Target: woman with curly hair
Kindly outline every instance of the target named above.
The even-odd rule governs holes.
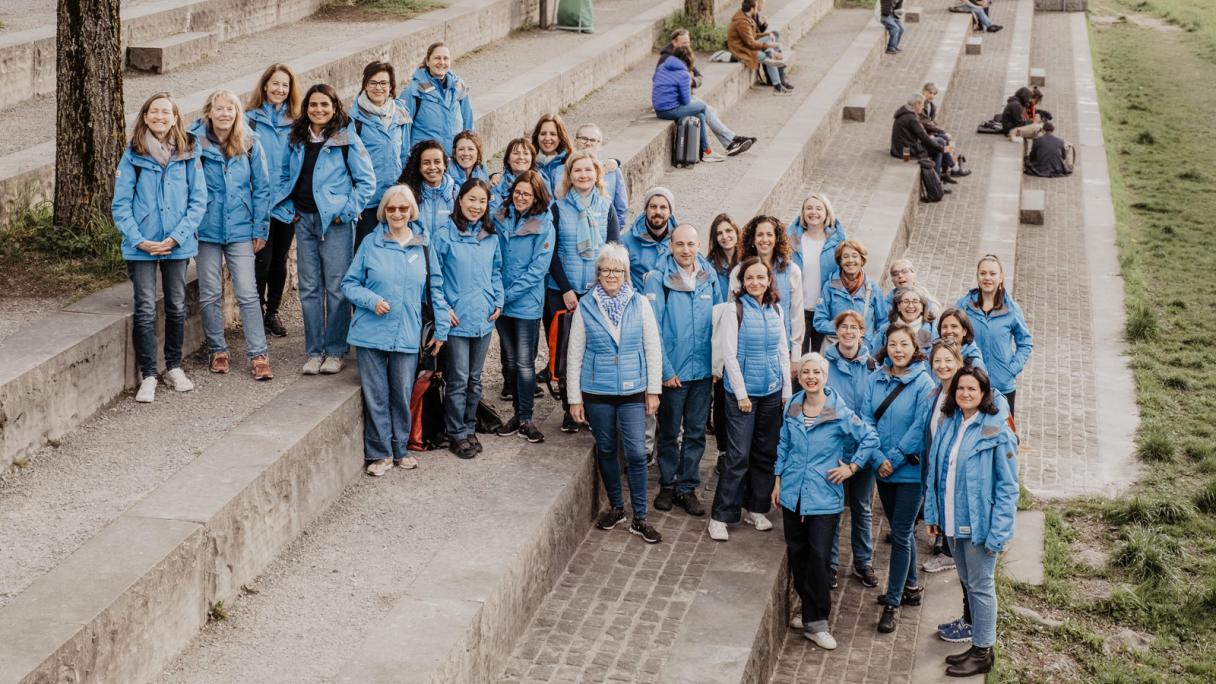
[[[786,334],[792,357],[800,356],[795,350],[801,350],[806,325],[800,312],[804,309],[802,299],[803,294],[801,270],[792,258],[793,250],[786,226],[777,218],[767,215],[754,216],[744,227],[740,255],[741,260],[755,255],[771,269],[778,298],[781,302]],[[739,291],[740,285],[737,266],[731,273],[731,292]]]

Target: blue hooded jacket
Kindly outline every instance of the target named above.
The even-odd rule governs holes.
[[[834,320],[836,315],[846,310],[852,310],[862,313],[865,321],[864,344],[873,353],[876,349],[875,345],[878,338],[878,332],[882,326],[882,300],[883,294],[880,286],[868,276],[855,294],[850,294],[837,273],[822,288],[819,301],[816,305],[813,320],[813,326],[820,334],[835,336]]]
[[[1002,303],[989,313],[985,313],[975,303],[979,289],[972,289],[967,295],[959,299],[956,306],[966,312],[975,330],[975,341],[982,353],[992,387],[1004,395],[1016,390],[1016,380],[1030,357],[1033,347],[1032,336],[1021,308],[1006,294]]]
[[[313,171],[313,194],[320,218],[321,229],[323,236],[337,217],[344,224],[354,221],[367,205],[376,190],[376,177],[369,154],[354,131],[349,127],[335,133],[323,143]],[[280,195],[275,201],[272,216],[285,223],[292,223],[296,210],[291,195],[302,169],[306,145],[289,145],[278,186]]]
[[[452,153],[452,142],[455,135],[461,131],[474,129],[474,120],[470,99],[470,87],[453,72],[449,71],[442,80],[434,78],[425,66],[415,70],[410,82],[398,98],[413,122],[408,148],[412,149],[414,144],[427,140],[435,140],[441,144],[449,157]]]
[[[380,116],[363,111],[357,97],[350,113],[355,131],[370,156],[376,179],[376,190],[365,206],[376,207],[386,190],[397,182],[407,161],[410,149],[408,145],[412,123],[408,114],[399,102],[393,101],[394,109],[390,122],[386,125]]]
[[[877,364],[862,344],[853,360],[846,359],[842,356],[836,344],[827,347],[823,354],[829,365],[829,371],[826,385],[833,390],[841,401],[852,410],[859,412],[868,390],[869,376]]]
[[[891,375],[889,361],[870,374],[867,385],[867,390],[860,413],[862,417],[878,434],[882,451],[870,465],[877,469],[885,458],[895,469],[889,477],[879,479],[893,483],[921,483],[921,463],[925,449],[924,437],[928,413],[924,409],[928,396],[934,392],[935,385],[923,362],[913,362],[901,376]],[[874,414],[899,383],[907,385],[906,389],[892,402],[879,421],[874,421]]]
[[[459,189],[464,183],[468,179],[469,175],[464,169],[457,165],[454,159],[449,159],[446,165],[447,169],[446,174],[451,177],[456,188]],[[485,182],[489,184],[489,175],[483,164],[478,163],[472,169],[472,177]]]
[[[726,300],[719,288],[717,276],[712,267],[704,257],[696,255],[698,271],[694,288],[690,289],[686,284],[673,255],[666,254],[659,259],[655,268],[644,276],[642,291],[652,306],[663,344],[663,381],[677,378],[683,382],[698,380],[710,377],[712,373],[712,318],[714,305],[722,303]]]
[[[198,239],[203,242],[225,244],[250,241],[255,238],[266,240],[269,232],[269,211],[271,188],[265,155],[255,135],[251,140],[252,144],[247,153],[226,158],[220,145],[208,138],[206,121],[200,119],[189,129],[200,145],[204,175],[208,191],[207,210],[198,232]]]
[[[422,182],[420,196],[416,198],[419,205],[419,217],[418,222],[424,234],[430,234],[445,225],[448,221],[453,209],[458,189],[452,177],[445,174],[437,188]]]
[[[607,159],[602,161],[603,169],[603,181],[606,191],[606,196],[610,198],[619,226],[624,226],[628,225],[627,217],[628,213],[628,200],[627,185],[623,175],[622,163],[616,159]],[[555,169],[551,189],[559,187],[566,171],[564,162]]]
[[[848,238],[838,219],[830,226],[825,226],[825,243],[818,256],[819,261],[820,285],[821,290],[835,276],[838,269],[835,259],[835,249],[842,242]],[[790,243],[793,248],[792,259],[799,267],[805,277],[806,269],[804,265],[807,256],[802,254],[802,239],[803,229],[800,215],[790,223],[787,230]]]
[[[484,219],[469,224],[468,231],[461,232],[450,218],[446,224],[430,236],[434,257],[443,275],[443,289],[442,296],[445,306],[456,313],[459,323],[450,329],[449,335],[480,338],[490,334],[494,327],[494,321],[489,320],[495,309],[502,309],[504,302],[504,293],[502,273],[502,255],[499,238],[484,228]],[[436,330],[436,339],[447,339]]]
[[[541,160],[541,153],[537,154],[536,166],[538,171],[546,182],[551,196],[556,198],[558,189],[565,172],[565,165],[569,155],[569,151],[560,151],[555,154],[553,158],[546,160]]]
[[[631,283],[636,290],[641,290],[644,276],[656,267],[662,258],[670,254],[670,238],[678,223],[673,215],[668,219],[665,235],[661,240],[656,241],[647,229],[646,218],[644,213],[636,218],[628,231],[621,236],[621,243],[628,251],[630,258],[630,271]]]
[[[665,59],[654,72],[652,83],[652,107],[657,112],[668,111],[689,103],[691,99],[691,74],[686,64],[676,56],[670,56]]]
[[[247,111],[245,115],[247,123],[258,139],[265,155],[271,188],[270,198],[272,202],[280,196],[279,185],[283,161],[287,156],[290,133],[294,120],[288,116],[285,104],[276,109],[267,102],[259,108]]]
[[[827,472],[842,463],[857,463],[861,469],[878,456],[879,440],[873,429],[849,408],[831,388],[826,387],[826,403],[812,426],[807,428],[802,411],[805,391],[798,391],[786,404],[781,428],[774,474],[781,479],[779,500],[782,507],[803,516],[837,514],[844,510],[844,485],[829,482]]]
[[[164,168],[151,157],[137,154],[128,145],[121,158],[115,174],[114,193],[111,207],[113,220],[122,237],[121,249],[123,258],[128,261],[182,260],[197,255],[198,229],[207,210],[207,187],[203,172],[200,147],[191,136],[188,149],[179,151]],[[155,256],[136,248],[143,241],[160,242],[171,237],[177,244],[167,256]]]
[[[502,279],[505,289],[502,315],[525,320],[536,320],[542,318],[545,284],[545,277],[548,272],[556,242],[556,235],[552,211],[548,210],[534,216],[520,217],[514,206],[508,203],[502,205],[493,212],[493,220],[496,233],[499,237],[503,268]]]

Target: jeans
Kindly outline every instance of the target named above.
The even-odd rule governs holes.
[[[200,241],[196,260],[198,273],[201,319],[210,353],[227,352],[227,347],[224,332],[225,328],[221,303],[223,290],[222,263],[227,262],[245,335],[246,354],[249,359],[267,354],[267,342],[255,279],[255,258],[252,241],[223,244]]]
[[[712,396],[713,404],[712,411],[714,427],[714,434],[717,448],[720,453],[724,453],[728,444],[727,429],[727,422],[725,408],[726,399],[724,385],[724,381],[718,380],[713,382]],[[723,463],[719,462],[718,469],[722,467]]]
[[[133,286],[133,345],[135,349],[137,366],[143,378],[157,376],[156,332],[156,276],[159,269],[164,294],[165,329],[164,352],[166,370],[179,368],[181,363],[186,313],[186,274],[189,259],[126,261],[128,274]]]
[[[442,348],[445,363],[446,389],[444,400],[445,414],[445,428],[450,440],[455,441],[468,438],[475,433],[477,408],[482,397],[481,374],[492,336],[488,334],[482,337],[450,336]]]
[[[536,384],[535,364],[539,332],[539,321],[534,319],[523,319],[506,316],[500,316],[495,323],[499,336],[504,374],[504,386],[509,386],[514,389],[513,407],[515,415],[521,424],[533,420],[534,393]]]
[[[376,215],[378,210],[378,204],[364,209],[360,214],[356,222],[353,252],[357,252],[358,248],[363,240],[376,228],[379,223]]]
[[[873,549],[872,511],[875,477],[874,468],[860,468],[857,473],[845,481],[846,498],[850,511],[850,530],[853,567],[858,568],[871,566]],[[832,540],[831,567],[835,568],[839,567],[839,531]]]
[[[840,514],[802,516],[782,507],[784,534],[794,587],[801,600],[804,629],[812,633],[828,631],[828,621],[831,609],[831,588],[833,572],[828,561],[828,548],[837,534]]]
[[[255,255],[255,268],[258,292],[267,315],[276,314],[280,306],[286,281],[288,256],[294,237],[294,226],[271,218],[267,244]]]
[[[968,539],[946,538],[951,547],[958,574],[965,590],[972,617],[973,634],[972,641],[973,646],[986,648],[994,645],[996,637],[997,601],[994,578],[997,556],[989,553],[984,546],[974,544]]]
[[[962,5],[972,13],[975,19],[982,29],[986,30],[993,24],[986,13],[984,8],[967,4]]]
[[[646,519],[647,513],[647,470],[644,443],[645,421],[645,403],[640,401],[625,402],[618,404],[588,400],[584,404],[587,419],[596,443],[597,464],[610,504],[614,508],[624,508],[618,450],[618,440],[623,448],[630,491],[634,520]]]
[[[412,421],[410,406],[418,358],[416,353],[388,352],[372,348],[356,347],[363,402],[363,437],[365,462],[391,458],[398,460],[407,457]]]
[[[895,15],[881,17],[880,21],[886,29],[888,33],[888,42],[886,48],[889,51],[897,49],[904,31],[903,25]]]
[[[711,398],[711,377],[682,383],[680,388],[663,388],[658,417],[657,446],[661,488],[674,490],[677,495],[691,494],[700,483],[699,469],[706,442],[705,433]]]
[[[766,396],[751,397],[752,411],[746,414],[740,410],[732,395],[725,402],[728,441],[725,461],[715,493],[712,509],[712,519],[723,523],[738,523],[741,518],[741,507],[756,513],[767,513],[771,507],[771,495],[775,480],[774,469],[783,409],[780,390]]]
[[[904,588],[918,585],[914,530],[923,497],[923,486],[919,483],[893,483],[878,481],[877,488],[891,532],[892,547],[889,566],[887,592],[878,600],[887,605],[897,606],[901,605]]]
[[[299,293],[304,322],[306,352],[309,357],[343,357],[349,349],[346,340],[351,317],[351,306],[342,296],[340,284],[353,258],[353,228],[351,223],[331,224],[326,232],[322,234],[319,214],[300,214],[296,226]]]
[[[659,119],[676,120],[689,116],[698,116],[701,120],[701,148],[706,151],[710,150],[707,127],[712,130],[724,146],[728,146],[736,136],[720,119],[715,109],[709,106],[705,102],[694,96],[688,104],[683,105],[656,113]]]
[[[770,84],[775,86],[779,84],[783,83],[782,75],[779,67],[764,62],[770,57],[770,50],[758,51],[756,55],[761,67],[765,70]]]

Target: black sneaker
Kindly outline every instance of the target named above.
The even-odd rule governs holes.
[[[833,568],[832,571],[831,589],[836,589],[839,585],[839,568]]]
[[[469,440],[465,439],[459,440],[449,440],[449,450],[459,458],[464,459],[471,459],[475,457],[477,453],[476,449]]]
[[[794,91],[796,87],[792,84],[788,82],[783,82],[783,84],[782,84],[787,91]]]
[[[661,535],[653,526],[648,523],[646,519],[635,519],[630,526],[631,533],[642,537],[645,542],[653,544],[659,543],[662,539]]]
[[[568,412],[564,415],[560,430],[564,433],[576,433],[581,429],[582,425],[574,420]]]
[[[995,33],[1001,31],[1004,27],[1000,25],[993,24],[988,27],[987,32]]]
[[[901,601],[901,605],[916,606],[920,606],[923,600],[924,590],[924,586],[917,586],[911,587],[905,586]]]
[[[940,176],[942,183],[947,184],[956,184],[959,182],[953,178],[950,174],[944,174]]]
[[[540,398],[544,396],[544,391],[538,383],[534,391],[534,398]]]
[[[648,468],[653,467],[657,464],[657,445],[656,448],[650,451],[647,456],[646,465]]]
[[[514,398],[514,392],[505,387],[500,391],[499,397],[501,401],[507,402],[508,401],[512,401]]]
[[[540,371],[536,373],[536,377],[538,384],[544,384],[550,382],[551,376],[550,372],[547,366]]]
[[[726,148],[726,152],[728,156],[734,156],[742,153],[746,151],[752,146],[754,139],[742,136],[736,136]]]
[[[287,331],[276,313],[267,313],[264,317],[264,328],[267,333],[277,337],[286,337]]]
[[[674,498],[675,498],[673,489],[668,488],[661,488],[659,493],[654,500],[654,506],[657,510],[666,511],[672,510]]]
[[[953,177],[965,177],[971,175],[972,171],[961,166],[957,168],[951,170],[950,175]]]
[[[878,586],[878,578],[875,572],[871,566],[865,566],[857,567],[855,566],[852,573],[860,580],[863,585],[869,588],[873,588]]]
[[[497,436],[508,436],[516,434],[520,428],[520,422],[516,416],[512,416],[503,426],[496,431]]]
[[[595,526],[602,530],[611,530],[618,524],[626,521],[626,516],[623,508],[610,508],[602,513],[596,520]]]
[[[471,444],[477,453],[480,453],[484,450],[476,434],[477,433],[471,433],[467,441]]]
[[[520,437],[525,439],[531,443],[539,443],[544,441],[544,436],[534,423],[530,421],[520,424],[518,433]]]
[[[674,502],[681,507],[690,515],[696,517],[702,517],[705,513],[705,509],[701,503],[697,498],[694,492],[690,492],[686,494],[678,495]]]
[[[881,633],[890,633],[896,630],[897,624],[898,607],[886,605],[884,607],[877,626],[877,631]]]

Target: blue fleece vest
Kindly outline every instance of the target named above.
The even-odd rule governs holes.
[[[645,391],[647,382],[647,371],[643,338],[642,318],[639,307],[649,305],[643,297],[635,293],[626,306],[621,319],[619,344],[609,332],[610,324],[591,294],[583,298],[578,309],[582,313],[586,334],[586,343],[581,376],[582,392],[602,395],[623,396]]]

